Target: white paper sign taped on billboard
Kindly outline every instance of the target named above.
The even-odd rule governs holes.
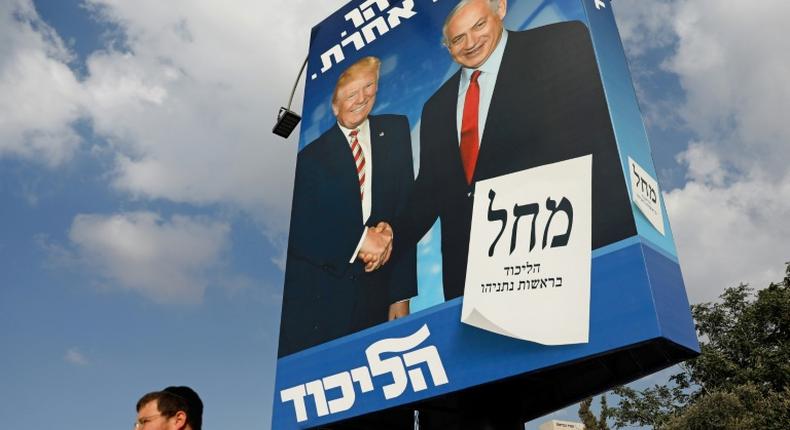
[[[477,182],[475,192],[466,280],[461,319],[464,323],[502,335],[547,345],[586,343],[589,337],[590,274],[591,260],[591,198],[592,154],[582,157],[533,168]]]
[[[647,219],[663,236],[665,234],[659,186],[656,180],[636,162],[629,157],[630,174],[632,193],[632,200]]]

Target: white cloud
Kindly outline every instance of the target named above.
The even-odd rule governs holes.
[[[106,141],[115,163],[110,181],[115,188],[135,198],[160,199],[199,205],[223,204],[253,216],[274,241],[280,240],[287,230],[297,138],[286,141],[270,133],[278,108],[287,101],[291,85],[307,51],[310,27],[344,2],[316,3],[305,0],[270,3],[251,0],[222,4],[210,0],[192,1],[142,1],[86,0],[84,4],[97,20],[117,26],[118,40],[108,40],[106,48],[88,55],[85,76],[79,81],[69,67],[72,57],[56,33],[37,16],[31,0],[15,0],[0,4],[0,114],[0,156],[20,156],[57,166],[70,159],[82,140],[72,125],[81,118],[93,126],[95,134]],[[299,109],[299,94],[294,108]]]
[[[656,0],[637,2],[630,0],[619,0],[612,3],[612,7],[629,64],[644,121],[648,127],[657,127],[661,129],[676,129],[685,125],[679,114],[678,103],[674,97],[675,93],[667,90],[667,80],[660,84],[662,91],[650,93],[649,88],[660,85],[655,82],[667,73],[661,68],[661,64],[646,59],[654,60],[657,51],[663,54],[665,49],[673,47],[677,40],[677,35],[673,30],[672,18],[677,4],[672,0]],[[661,176],[673,175],[672,171],[665,170]]]
[[[382,60],[380,68],[380,76],[384,77],[395,71],[397,69],[398,61],[398,54],[394,54],[389,56]]]
[[[125,35],[126,52],[110,51],[94,53],[88,60],[85,88],[90,97],[89,108],[96,132],[109,140],[116,150],[114,186],[135,196],[152,199],[161,198],[200,205],[219,203],[242,209],[256,218],[271,237],[284,235],[287,228],[297,139],[285,141],[270,132],[278,107],[287,101],[291,84],[306,52],[309,27],[328,11],[328,6],[305,1],[280,2],[276,5],[252,0],[221,4],[209,0],[164,2],[153,0],[130,2],[107,0],[88,0],[89,4],[99,18],[117,24]]]
[[[82,140],[71,125],[83,115],[84,93],[74,74],[67,64],[71,59],[71,55],[55,32],[38,17],[30,1],[15,0],[0,2],[0,95],[0,157],[9,155],[38,161],[50,166],[57,166],[70,159]]]
[[[67,350],[64,356],[64,360],[68,363],[78,366],[86,366],[90,364],[88,360],[83,353],[80,352],[78,348],[72,347]]]
[[[790,41],[784,33],[786,17],[790,15],[790,3],[781,0],[723,3],[713,0],[644,2],[619,0],[617,4],[618,20],[626,49],[632,57],[637,57],[656,47],[666,47],[671,51],[662,66],[665,71],[676,75],[685,94],[685,99],[676,102],[675,109],[696,138],[678,158],[678,162],[688,168],[686,185],[668,193],[666,200],[691,301],[714,300],[723,288],[746,281],[759,289],[780,278],[784,263],[790,256],[790,230],[786,221],[790,215],[790,176],[786,160],[790,159],[790,126],[786,113],[790,111],[790,87],[786,84],[790,71]]]
[[[686,150],[676,157],[677,162],[687,165],[687,179],[693,182],[710,184],[716,186],[723,186],[727,177],[732,175],[723,167],[722,162],[715,149],[715,145],[699,142],[691,142]]]
[[[174,216],[169,220],[164,220],[156,214],[148,212],[133,212],[109,216],[99,215],[79,215],[74,219],[69,236],[77,248],[79,261],[106,278],[110,287],[118,287],[136,292],[158,303],[197,303],[201,301],[205,290],[209,283],[211,270],[218,267],[229,240],[229,226],[223,223],[182,216]]]
[[[435,234],[436,227],[434,226],[424,235],[418,243],[417,248],[418,254],[424,256],[432,254],[434,249],[434,245],[433,241]]]
[[[709,301],[715,299],[725,287],[734,286],[742,282],[751,284],[754,288],[764,288],[769,282],[782,280],[783,264],[790,256],[790,225],[786,222],[790,217],[790,175],[778,182],[770,181],[757,177],[742,177],[728,185],[716,179],[725,173],[718,171],[692,179],[682,188],[671,191],[665,197],[679,251],[691,302]],[[716,159],[716,154],[695,146],[685,154],[691,173],[709,168],[699,169],[695,164],[699,162],[707,164],[707,159]]]
[[[687,98],[682,113],[703,138],[716,138],[721,158],[752,174],[763,169],[769,176],[780,177],[785,173],[786,160],[790,153],[790,125],[781,113],[790,112],[790,86],[785,84],[790,72],[790,41],[784,34],[785,18],[790,15],[790,3],[782,1],[736,2],[723,7],[716,1],[707,0],[682,3],[677,12],[674,27],[679,39],[675,55],[667,61],[666,67],[680,77],[682,86],[687,90]]]
[[[644,54],[647,50],[666,46],[672,43],[676,38],[672,28],[672,22],[669,18],[673,16],[674,6],[671,0],[636,1],[632,0],[619,0],[612,3],[616,17],[619,32],[628,56],[632,57]]]

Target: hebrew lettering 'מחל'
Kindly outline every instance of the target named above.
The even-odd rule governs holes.
[[[573,223],[573,207],[570,200],[563,196],[558,203],[549,196],[545,203],[545,207],[550,213],[543,232],[542,249],[546,248],[548,244],[549,228],[556,215],[561,212],[565,214],[567,219],[567,227],[564,233],[552,236],[550,247],[562,247],[568,244],[571,234]],[[513,206],[512,214],[515,219],[512,223],[509,253],[513,255],[518,243],[518,230],[519,220],[523,217],[531,215],[529,251],[534,249],[536,242],[536,223],[540,209],[539,203],[517,204]],[[488,194],[489,204],[487,214],[488,222],[501,222],[501,227],[489,247],[488,256],[493,257],[496,247],[508,224],[508,212],[504,209],[494,209],[494,201],[496,197],[496,190],[490,189]]]
[[[652,203],[657,203],[657,193],[653,186],[644,178],[639,175],[636,167],[632,165],[633,172],[636,177],[636,181],[635,186],[638,189],[649,198]]]

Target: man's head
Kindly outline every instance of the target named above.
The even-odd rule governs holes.
[[[449,14],[445,21],[443,28],[443,41],[454,61],[466,68],[476,68],[483,64],[495,49],[501,37],[503,26],[502,20],[506,14],[507,0],[461,0]]]
[[[375,102],[380,68],[380,59],[370,56],[359,60],[347,68],[339,77],[332,97],[332,109],[339,123],[345,127],[351,129],[358,127],[367,117],[371,111]]]
[[[135,430],[201,430],[202,424],[203,403],[197,393],[189,387],[183,386],[170,386],[161,391],[152,392],[144,395],[137,403],[137,416]]]

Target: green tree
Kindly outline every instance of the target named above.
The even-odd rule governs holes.
[[[701,355],[680,365],[681,372],[673,375],[667,385],[658,385],[640,391],[621,386],[613,391],[620,397],[618,405],[609,409],[616,428],[631,426],[647,426],[664,430],[687,429],[790,429],[790,315],[790,263],[786,263],[785,279],[753,294],[752,288],[744,284],[724,290],[719,303],[703,303],[691,307],[701,347]]]
[[[578,413],[581,420],[585,427],[585,430],[610,430],[607,421],[610,415],[610,410],[607,404],[606,396],[602,394],[600,402],[601,406],[601,411],[598,417],[595,416],[591,409],[593,398],[589,397],[581,402],[580,403],[580,407]]]

